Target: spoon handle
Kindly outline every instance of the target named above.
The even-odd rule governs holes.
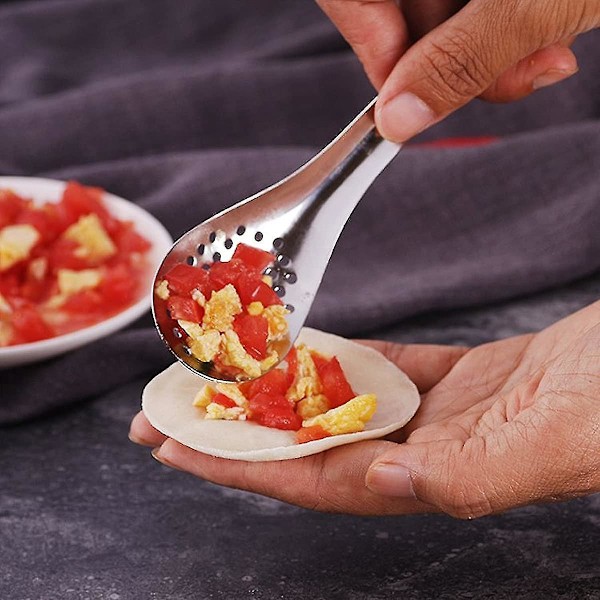
[[[381,136],[375,126],[374,115],[375,98],[365,108],[336,138],[303,167],[297,176],[308,175],[314,186],[307,199],[310,204],[310,212],[325,218],[330,237],[335,228],[338,237],[352,212],[366,191],[376,178],[401,149],[401,145],[388,141]]]

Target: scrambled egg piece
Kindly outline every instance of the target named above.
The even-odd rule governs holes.
[[[322,391],[322,385],[315,365],[308,348],[303,343],[297,347],[297,370],[295,379],[288,391],[286,397],[290,400],[296,402],[308,397],[319,395]]]
[[[232,284],[228,284],[219,290],[212,293],[211,298],[205,304],[205,312],[202,324],[206,329],[214,329],[220,332],[226,332],[232,329],[234,317],[242,312],[242,304],[235,288]]]
[[[193,300],[197,302],[200,307],[204,307],[206,304],[206,299],[204,295],[200,290],[196,289],[194,289],[191,295]]]
[[[262,303],[258,301],[254,301],[247,305],[246,309],[247,309],[248,314],[255,316],[261,315],[264,310],[264,307]]]
[[[68,297],[86,289],[93,289],[101,282],[102,276],[98,269],[86,269],[78,271],[66,269],[60,269],[57,273],[58,293],[49,298],[45,305],[47,308],[54,309],[60,308]]]
[[[203,362],[211,362],[219,352],[221,344],[221,334],[217,331],[213,329],[204,330],[199,324],[179,319],[178,323],[188,335],[188,345],[194,356]]]
[[[223,350],[222,355],[223,364],[227,366],[232,366],[238,368],[251,378],[257,378],[262,374],[260,362],[249,355],[241,343],[237,334],[232,328],[223,334],[222,339]]]
[[[329,409],[329,404],[325,395],[321,394],[316,394],[318,395],[308,397],[298,402],[296,409],[297,414],[304,420],[312,418],[324,413]]]
[[[102,275],[98,269],[86,269],[78,271],[67,269],[58,269],[57,276],[59,294],[64,297],[72,295],[87,289],[92,289],[98,286],[102,279]]]
[[[262,314],[266,319],[268,323],[268,341],[283,339],[288,332],[288,324],[285,316],[290,313],[284,306],[278,305],[271,305],[263,310]]]
[[[205,419],[245,420],[247,417],[246,409],[247,405],[247,401],[241,390],[234,385],[228,384],[217,384],[216,390],[208,385],[204,386],[196,395],[193,402],[194,406],[206,409]],[[225,395],[236,403],[237,407],[226,407],[218,403],[212,402],[217,392]]]
[[[330,434],[335,435],[363,431],[367,422],[371,419],[376,409],[376,396],[373,394],[365,394],[357,396],[346,403],[325,413],[303,421],[303,427],[310,427],[318,425]]]
[[[211,404],[213,399],[216,394],[215,390],[209,385],[205,385],[205,386],[201,388],[194,398],[193,404],[194,406],[204,408]]]
[[[199,338],[203,336],[204,332],[201,326],[197,323],[191,322],[184,320],[178,320],[177,322],[183,330],[187,333],[189,337],[194,338]]]
[[[279,362],[279,356],[277,351],[271,351],[269,355],[260,362],[260,366],[263,373],[269,370],[275,365]]]
[[[76,242],[79,246],[75,252],[78,257],[87,259],[93,262],[100,262],[116,253],[117,248],[104,228],[99,218],[96,214],[90,214],[81,217],[77,222],[72,225],[63,233],[63,237]]]
[[[226,396],[236,403],[237,406],[243,407],[247,407],[248,403],[246,398],[240,389],[234,384],[224,384],[220,383],[216,385],[216,391]]]
[[[206,412],[205,419],[224,420],[246,420],[246,415],[243,408],[237,406],[228,408],[213,402],[206,407]]]
[[[160,280],[155,287],[155,294],[161,299],[165,301],[169,299],[170,295],[168,284],[167,280]]]
[[[7,270],[15,264],[25,259],[29,256],[32,249],[39,240],[40,235],[36,228],[28,224],[20,224],[18,225],[9,225],[0,230],[0,271]]]

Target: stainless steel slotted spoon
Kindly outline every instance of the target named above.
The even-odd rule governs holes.
[[[178,262],[200,267],[219,261],[228,261],[240,242],[272,252],[276,255],[275,263],[265,271],[273,278],[273,288],[292,313],[287,317],[289,326],[289,342],[285,348],[279,348],[281,359],[286,355],[305,322],[333,250],[343,228],[357,204],[373,181],[399,151],[402,146],[383,139],[374,125],[374,99],[333,141],[307,163],[283,180],[219,213],[192,229],[177,240],[163,261],[156,275],[155,282],[160,280]],[[153,315],[160,335],[174,355],[187,367],[201,376],[214,381],[229,381],[209,363],[202,363],[194,357],[185,342],[185,336],[178,327],[174,327],[163,303],[156,303],[153,296]]]

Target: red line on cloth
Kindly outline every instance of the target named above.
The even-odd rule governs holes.
[[[482,146],[490,144],[498,140],[500,138],[493,136],[476,136],[472,137],[456,137],[440,139],[421,143],[413,144],[413,147],[423,147],[446,148],[471,147]]]

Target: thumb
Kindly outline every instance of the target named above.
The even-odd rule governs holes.
[[[413,45],[399,60],[381,89],[375,115],[378,128],[384,137],[399,142],[407,140],[484,92],[505,72],[526,57],[571,35],[575,35],[598,25],[599,16],[589,0],[576,0],[558,3],[541,1],[523,2],[516,0],[472,0],[464,8]]]
[[[492,512],[487,486],[487,474],[481,472],[480,463],[475,456],[466,456],[464,443],[459,440],[443,440],[428,442],[402,444],[378,457],[368,470],[365,481],[368,489],[377,495],[391,497],[412,498],[451,515],[462,518],[470,518],[487,514]]]
[[[366,486],[372,492],[381,496],[412,498],[458,518],[475,518],[529,503],[544,498],[544,487],[552,489],[558,498],[561,486],[559,481],[551,481],[558,473],[545,477],[544,453],[528,446],[526,440],[514,439],[509,447],[499,439],[494,438],[472,437],[465,441],[458,439],[411,443],[412,435],[408,443],[402,444],[378,457],[370,466],[365,479]]]

